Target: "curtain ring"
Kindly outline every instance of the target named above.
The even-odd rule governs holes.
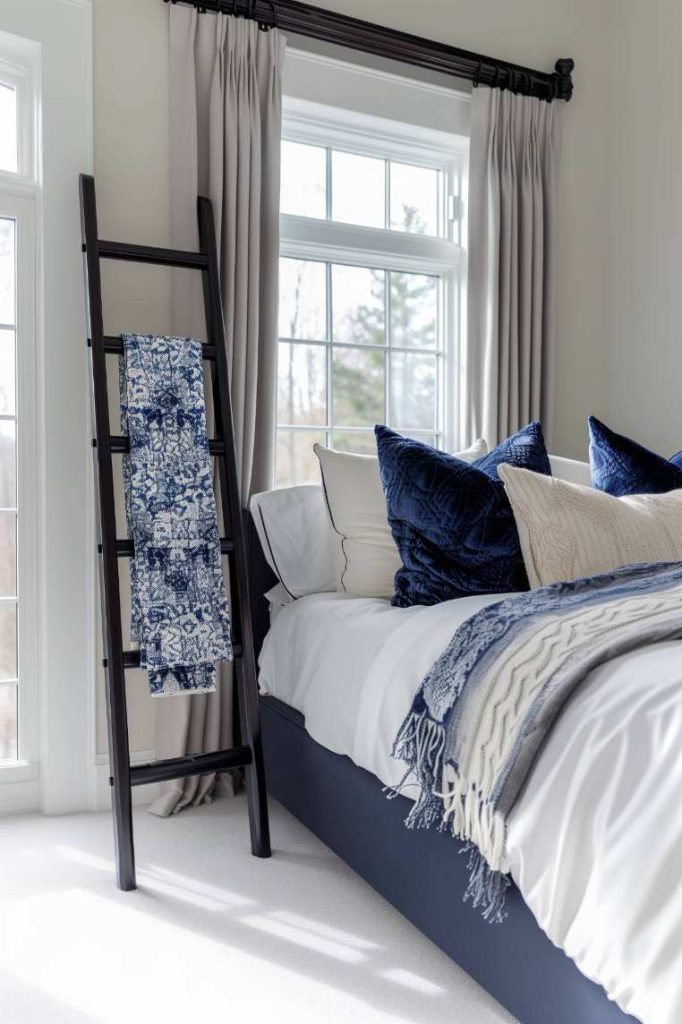
[[[494,67],[494,76],[492,86],[492,88],[498,88],[499,84],[500,68],[497,63]]]
[[[479,60],[478,64],[474,72],[473,79],[472,77],[473,87],[476,88],[479,86],[482,69],[482,61]]]
[[[271,10],[272,24],[270,25],[266,22],[262,20],[258,22],[259,28],[263,31],[267,31],[271,28],[277,28],[278,24],[276,6],[275,8],[274,0],[265,0]],[[254,10],[255,6],[256,0],[253,0]]]

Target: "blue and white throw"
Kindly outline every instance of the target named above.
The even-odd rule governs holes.
[[[130,454],[124,457],[124,480],[128,533],[135,547],[131,566],[131,637],[140,644],[140,665],[148,670],[151,696],[215,690],[215,661],[232,657],[229,614],[224,585],[217,518],[207,434],[201,343],[190,338],[122,335],[124,353],[120,361],[120,400],[122,429],[130,438]]]
[[[420,794],[406,821],[407,827],[445,827],[468,844],[470,879],[465,899],[471,899],[489,921],[501,921],[505,915],[505,893],[508,883],[505,862],[507,821],[540,748],[570,695],[593,668],[626,652],[654,642],[682,637],[682,563],[628,566],[614,572],[569,583],[558,583],[505,599],[478,612],[457,629],[449,645],[427,674],[393,746],[393,755],[409,764],[408,775],[420,785]]]

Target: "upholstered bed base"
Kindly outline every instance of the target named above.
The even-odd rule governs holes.
[[[608,1000],[602,988],[585,978],[570,959],[544,935],[515,887],[509,891],[509,916],[503,925],[488,925],[477,911],[461,900],[468,878],[465,856],[458,856],[459,845],[451,836],[428,830],[408,831],[403,824],[410,803],[403,797],[388,801],[378,780],[346,757],[334,754],[314,741],[306,731],[302,715],[273,697],[260,698],[268,791],[283,805],[524,1024],[624,1024],[635,1021]],[[249,532],[250,571],[254,626],[258,651],[268,625],[267,605],[261,596],[273,582],[252,525]]]

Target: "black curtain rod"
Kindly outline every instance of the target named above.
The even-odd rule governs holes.
[[[448,45],[293,0],[163,0],[172,3],[180,2],[198,9],[199,13],[220,12],[257,21],[263,30],[276,26],[284,31],[310,37],[472,81],[474,85],[483,84],[551,101],[558,98],[569,101],[573,92],[572,76],[574,62],[570,57],[556,60],[554,73],[543,72]]]

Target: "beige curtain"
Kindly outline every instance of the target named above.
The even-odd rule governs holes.
[[[556,336],[555,319],[556,272],[556,185],[561,101],[551,102],[482,86],[473,89],[470,149],[468,239],[467,336],[465,351],[465,405],[469,438],[484,436],[491,446],[533,419],[541,419],[548,444],[552,433]]]
[[[262,32],[255,22],[224,15],[198,14],[195,8],[170,5],[170,120],[171,212],[174,247],[197,249],[196,196],[203,193],[212,200],[216,221],[238,465],[243,504],[252,493],[272,486],[275,406],[281,109],[281,76],[286,42],[276,29]],[[169,757],[227,747],[232,743],[232,670],[225,664],[216,693],[158,701],[156,756]],[[173,290],[175,331],[206,337],[200,284],[190,272],[176,272]],[[168,782],[151,810],[164,816],[211,798],[218,782],[213,775]],[[232,778],[226,775],[221,782],[230,790]]]

